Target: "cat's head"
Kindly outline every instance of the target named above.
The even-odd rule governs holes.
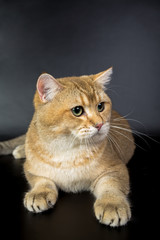
[[[108,133],[110,124],[111,108],[111,100],[104,91],[106,87],[110,80],[112,72],[112,68],[110,68],[103,72],[94,75],[75,77],[69,77],[56,79],[52,76],[46,73],[42,74],[38,79],[37,84],[37,91],[35,95],[34,102],[36,110],[37,115],[37,119],[39,122],[41,127],[47,131],[50,136],[68,136],[72,135],[77,139],[79,139],[82,143],[83,139],[92,139],[96,141],[99,141],[105,138]]]

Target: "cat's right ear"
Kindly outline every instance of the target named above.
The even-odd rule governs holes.
[[[43,73],[43,75],[42,73],[38,79],[37,84],[37,90],[41,101],[44,103],[51,101],[58,92],[63,89],[63,87],[54,77],[49,74],[45,73]]]

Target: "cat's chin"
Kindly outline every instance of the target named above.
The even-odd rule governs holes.
[[[108,123],[104,125],[98,133],[93,136],[93,139],[95,143],[97,143],[103,141],[107,136],[109,132],[109,129],[110,127]]]
[[[99,143],[104,140],[107,136],[106,132],[105,134],[103,133],[104,134],[99,133],[94,136],[92,138],[94,142],[95,143]]]

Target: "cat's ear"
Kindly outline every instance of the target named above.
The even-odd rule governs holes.
[[[48,102],[52,100],[58,91],[62,90],[63,86],[52,76],[50,74],[44,73],[43,74],[42,73],[38,79],[37,84],[37,90],[41,101],[44,103]]]
[[[99,73],[95,75],[94,75],[93,79],[95,83],[96,82],[102,86],[102,88],[105,88],[108,83],[109,85],[110,79],[111,81],[111,76],[113,72],[113,68],[111,67],[105,71]]]

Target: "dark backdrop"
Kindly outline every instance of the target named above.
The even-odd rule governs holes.
[[[160,50],[159,46],[160,38],[160,1],[135,0],[131,1],[119,0],[95,0],[65,1],[57,0],[53,1],[41,0],[29,0],[25,1],[19,0],[0,0],[0,138],[4,139],[12,136],[16,136],[26,131],[28,125],[31,119],[33,111],[32,102],[36,81],[40,73],[44,71],[48,72],[56,77],[96,73],[106,69],[112,65],[114,69],[114,75],[108,92],[112,99],[114,108],[119,111],[122,115],[126,115],[130,118],[140,121],[142,124],[131,121],[131,125],[138,130],[153,135],[158,135],[160,132],[160,103],[159,99],[160,79],[159,80],[160,73],[159,58]]]

